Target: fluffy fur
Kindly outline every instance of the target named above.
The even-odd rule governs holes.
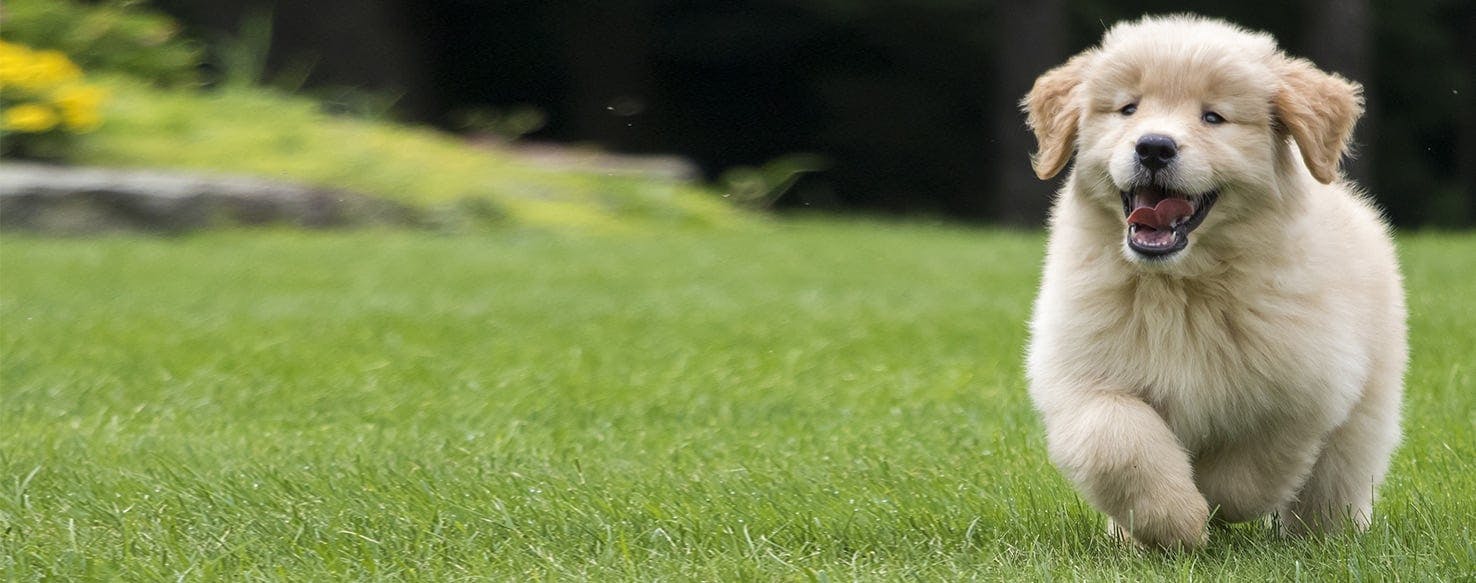
[[[1044,422],[1051,459],[1089,502],[1108,516],[1113,533],[1154,547],[1195,547],[1205,543],[1210,519],[1238,522],[1274,514],[1288,534],[1367,527],[1375,493],[1397,444],[1406,349],[1405,312],[1401,280],[1390,236],[1378,212],[1337,172],[1362,105],[1361,87],[1281,52],[1271,36],[1196,16],[1150,17],[1112,27],[1100,44],[1041,76],[1023,103],[1040,148],[1031,161],[1042,180],[1076,161],[1052,209],[1048,253],[1034,313],[1028,363],[1031,396]],[[1164,256],[1145,256],[1127,245],[1124,194],[1148,179],[1185,193],[1219,193],[1183,249]],[[1180,148],[1170,167],[1147,179],[1133,146],[1148,133],[1170,136]],[[1206,121],[1209,110],[1224,118],[1224,123]]]

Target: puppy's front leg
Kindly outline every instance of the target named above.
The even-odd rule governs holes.
[[[1210,512],[1206,500],[1196,488],[1188,455],[1160,416],[1146,403],[1127,394],[1098,391],[1072,391],[1068,397],[1040,403],[1046,426],[1051,459],[1094,506],[1112,518],[1115,525],[1143,544],[1165,548],[1201,546],[1206,540],[1206,523]]]

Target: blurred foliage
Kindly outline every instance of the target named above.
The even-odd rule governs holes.
[[[243,16],[237,31],[231,35],[224,35],[212,45],[212,60],[220,72],[221,83],[227,86],[240,87],[262,84],[266,81],[267,60],[272,38],[273,24],[270,10],[255,7]]]
[[[79,65],[90,71],[122,73],[164,85],[188,85],[198,82],[198,69],[202,61],[203,48],[200,44],[181,37],[179,26],[167,15],[150,9],[137,0],[114,0],[98,3],[84,3],[73,0],[7,0],[0,7],[0,20],[5,38],[39,48],[58,50],[74,57]]]
[[[683,181],[638,174],[612,176],[588,169],[532,164],[509,152],[478,148],[441,132],[395,124],[385,120],[395,97],[359,88],[307,88],[324,98],[296,96],[266,87],[268,74],[302,89],[312,65],[268,72],[267,57],[273,38],[272,11],[259,7],[242,16],[234,33],[216,35],[210,47],[213,88],[200,85],[204,46],[180,37],[175,21],[137,1],[9,0],[3,5],[4,37],[49,50],[34,51],[17,43],[2,45],[5,154],[48,157],[74,163],[126,167],[161,167],[256,175],[355,191],[411,204],[450,228],[498,225],[618,231],[657,225],[723,225],[742,220],[739,214],[713,194]],[[469,122],[514,137],[536,130],[545,121],[540,110],[524,108],[471,118]],[[102,88],[82,83],[79,66],[104,73],[100,81],[112,98],[104,105]],[[62,53],[77,55],[76,64]]]
[[[253,87],[226,87],[207,92],[169,90],[117,76],[106,82],[113,95],[105,114],[110,122],[75,145],[70,162],[125,167],[166,167],[249,174],[351,190],[403,202],[429,211],[453,225],[490,222],[531,227],[618,231],[661,225],[719,226],[744,220],[735,210],[712,193],[685,182],[644,175],[608,175],[596,171],[533,165],[505,152],[477,148],[436,130],[326,114],[317,101]]]
[[[265,85],[315,97],[322,111],[384,121],[396,113],[507,141],[527,136],[543,141],[592,142],[632,152],[677,152],[691,159],[731,197],[756,207],[833,206],[942,214],[981,220],[1010,219],[1010,207],[1044,199],[1051,186],[1035,182],[1026,164],[1028,148],[1012,141],[1028,136],[1014,106],[1028,86],[999,63],[1045,54],[1053,64],[1096,42],[1111,23],[1149,13],[1195,11],[1273,33],[1290,52],[1308,57],[1338,53],[1341,38],[1368,50],[1352,60],[1369,97],[1370,110],[1359,131],[1355,175],[1400,226],[1469,226],[1476,223],[1476,122],[1471,121],[1476,3],[1469,0],[1193,0],[1056,0],[1027,3],[956,0],[750,0],[716,3],[627,0],[619,3],[537,2],[467,2],[459,0],[321,0],[311,3],[272,3],[265,0],[157,0],[209,46],[181,38],[175,23],[139,0],[6,0],[0,7],[4,38],[74,55],[85,70],[117,72],[169,87],[208,81],[238,89]],[[1361,10],[1367,21],[1341,36],[1311,33],[1321,15]],[[793,168],[795,151],[823,155],[823,168]],[[625,113],[606,107],[614,98],[641,105]],[[1020,14],[1049,12],[1050,19],[1018,19]],[[1000,178],[1023,172],[1024,184]]]
[[[735,202],[749,207],[768,208],[793,187],[800,177],[805,174],[824,170],[828,164],[822,156],[802,153],[780,156],[758,167],[740,166],[726,170],[721,177],[725,197],[729,198]]]
[[[452,114],[453,123],[461,130],[476,134],[492,136],[504,141],[513,141],[543,128],[547,122],[547,114],[540,108],[524,105],[517,105],[505,108],[482,107],[466,108]]]
[[[382,0],[414,18],[359,33],[359,39],[385,39],[409,29],[408,47],[384,46],[384,50],[424,56],[433,78],[421,87],[408,86],[407,103],[420,91],[433,105],[422,115],[444,120],[446,112],[469,106],[535,105],[548,112],[548,122],[533,139],[596,142],[637,152],[680,152],[728,187],[733,176],[752,186],[764,183],[753,172],[769,161],[798,151],[820,153],[829,161],[825,170],[807,173],[773,202],[775,207],[830,206],[999,220],[1016,208],[1048,198],[1051,184],[1037,184],[1028,166],[1029,136],[1016,106],[1036,75],[1100,40],[1112,23],[1155,13],[1195,12],[1273,33],[1288,51],[1355,78],[1365,85],[1371,105],[1357,135],[1360,157],[1348,169],[1401,226],[1469,226],[1476,223],[1473,110],[1476,3],[1469,0],[1061,0],[744,0],[729,2],[626,0],[617,3]],[[620,95],[638,99],[645,108],[632,116],[605,115],[599,108]],[[353,57],[324,53],[319,70],[352,72]],[[280,39],[284,50],[309,50],[311,35]]]
[[[105,92],[85,81],[82,70],[62,52],[51,50],[35,50],[24,45],[0,41],[0,139],[0,151],[7,155],[36,158],[60,157],[72,135],[93,131],[102,124],[99,109],[105,98]]]

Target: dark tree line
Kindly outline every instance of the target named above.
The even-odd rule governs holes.
[[[1026,162],[1031,143],[1015,104],[1037,74],[1098,40],[1106,25],[1142,14],[1191,10],[1273,32],[1290,51],[1365,84],[1370,108],[1356,135],[1360,156],[1348,167],[1403,226],[1469,226],[1476,222],[1476,123],[1471,112],[1476,3],[1463,0],[1223,0],[1183,1],[1065,0],[983,1],[955,0],[611,0],[600,2],[561,0],[319,0],[294,4],[260,0],[156,0],[209,41],[240,29],[243,15],[270,9],[274,27],[269,61],[278,69],[310,67],[310,88],[354,87],[396,95],[400,115],[453,127],[464,110],[531,105],[545,111],[547,123],[531,139],[596,143],[626,152],[675,152],[693,159],[709,175],[799,152],[820,154],[826,169],[805,175],[776,202],[779,207],[839,208],[921,213],[1026,225],[1040,224],[1053,185],[1036,182]]]

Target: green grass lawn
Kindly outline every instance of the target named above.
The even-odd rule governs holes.
[[[494,234],[227,232],[181,238],[37,239],[5,236],[0,252],[0,574],[9,579],[568,579],[715,580],[987,579],[1470,580],[1476,570],[1476,381],[1476,236],[1419,235],[1403,237],[1415,353],[1408,383],[1405,439],[1367,535],[1284,541],[1259,524],[1217,531],[1203,552],[1170,555],[1126,549],[1106,540],[1101,521],[1051,469],[1024,389],[1020,359],[1043,240],[1036,234],[866,223],[799,223],[735,230],[590,236],[507,231]]]

